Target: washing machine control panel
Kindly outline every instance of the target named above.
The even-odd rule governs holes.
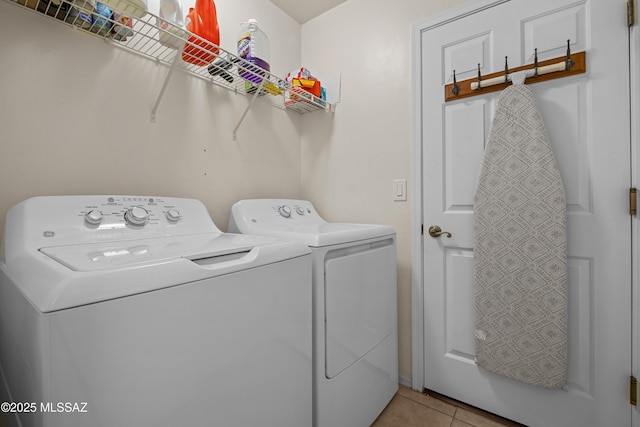
[[[209,232],[220,232],[211,219],[207,209],[200,201],[193,199],[162,197],[132,196],[54,196],[52,197],[35,197],[24,201],[14,207],[16,215],[23,216],[25,223],[24,228],[37,241],[29,243],[36,247],[66,244],[78,244],[90,242],[185,235]]]
[[[117,227],[118,224],[136,228],[144,227],[148,225],[157,226],[164,224],[169,225],[174,225],[184,219],[179,206],[162,198],[146,197],[119,197],[111,196],[97,201],[98,203],[87,205],[81,208],[80,214],[84,216],[84,224],[87,228],[106,227]]]

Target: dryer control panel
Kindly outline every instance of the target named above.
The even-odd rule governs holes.
[[[327,223],[317,212],[311,202],[305,200],[283,199],[250,199],[238,202],[232,207],[233,217],[237,218],[241,218],[245,221],[264,226],[285,226],[314,225]]]
[[[272,209],[275,212],[280,216],[287,219],[291,218],[302,217],[306,216],[312,218],[314,213],[313,207],[310,202],[293,200],[287,201],[286,200],[281,203],[279,203],[273,206]]]

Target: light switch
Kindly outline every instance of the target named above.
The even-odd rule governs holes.
[[[407,201],[407,179],[398,179],[393,181],[393,201]]]

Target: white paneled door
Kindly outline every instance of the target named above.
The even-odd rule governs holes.
[[[436,23],[426,23],[420,32],[420,64],[422,172],[424,339],[424,387],[533,427],[631,426],[631,409],[628,398],[628,384],[631,367],[631,222],[627,207],[630,182],[629,41],[624,0],[511,0],[485,1],[471,3],[462,14]],[[536,47],[540,61],[564,55],[568,39],[573,52],[587,51],[587,73],[532,85],[566,189],[568,238],[568,381],[563,390],[547,390],[515,381],[482,370],[474,364],[473,240],[473,197],[498,92],[444,103],[444,84],[452,82],[454,69],[459,81],[477,76],[478,63],[483,74],[502,70],[507,55],[510,67],[532,64]],[[426,231],[433,224],[453,235],[433,238]]]

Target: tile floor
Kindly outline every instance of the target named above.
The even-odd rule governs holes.
[[[400,384],[398,392],[383,412],[371,427],[501,427],[518,425],[513,423],[497,421],[472,411],[417,392]]]

